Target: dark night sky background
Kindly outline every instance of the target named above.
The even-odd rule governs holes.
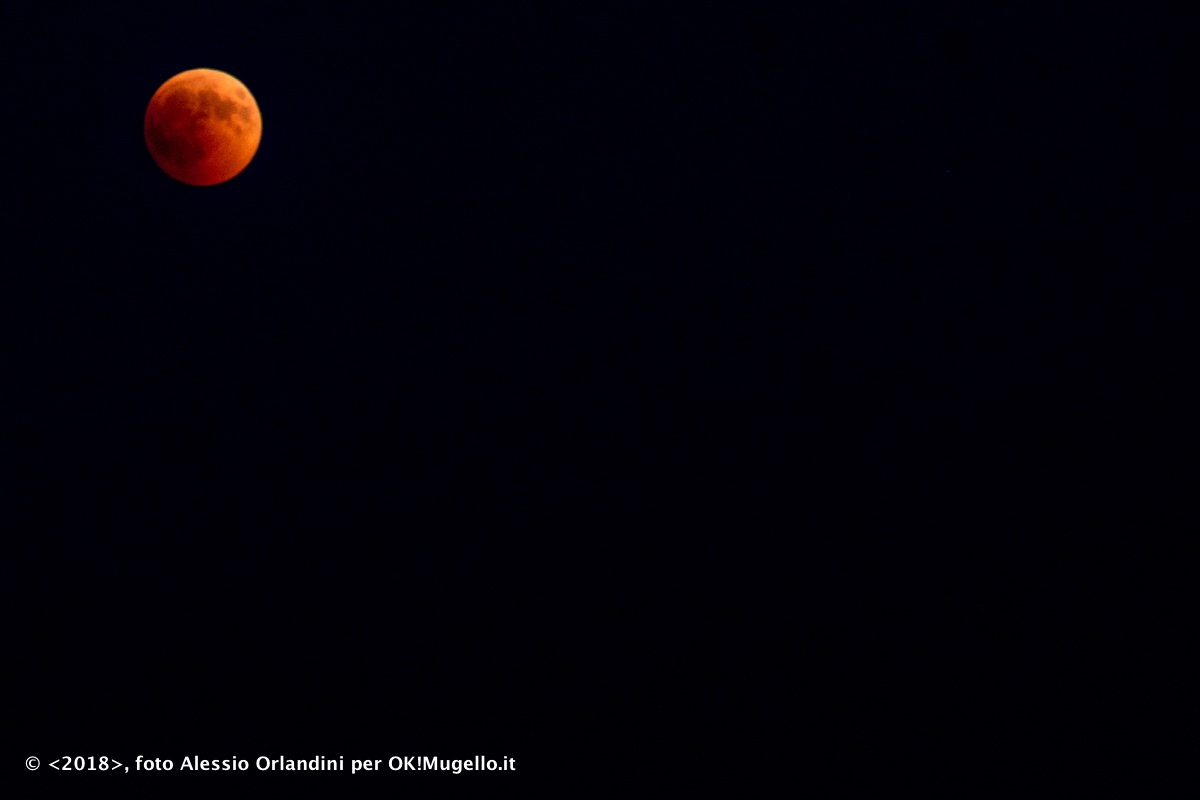
[[[796,3],[792,10],[573,2],[555,10],[336,4],[221,12],[9,6],[0,22],[6,69],[0,334],[0,520],[13,661],[25,688],[15,752],[206,754],[509,753],[543,774],[593,753],[730,752],[786,721],[789,739],[769,739],[802,763],[884,742],[919,765],[956,751],[965,765],[1001,751],[1037,758],[1063,752],[1063,725],[1101,725],[1117,701],[1142,690],[1091,671],[1143,650],[1156,632],[1137,612],[1162,554],[1148,533],[1164,525],[1184,373],[1169,344],[1184,335],[1178,279],[1196,228],[1173,150],[1195,136],[1179,94],[1183,51],[1175,20],[1131,15],[1113,2],[1078,13],[963,10],[958,4]],[[216,188],[188,188],[157,170],[140,130],[147,100],[171,74],[203,65],[232,72],[255,94],[265,121],[260,152],[242,175]]]

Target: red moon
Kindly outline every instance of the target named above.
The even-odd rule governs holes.
[[[259,146],[262,130],[261,116],[255,99],[241,82],[228,73],[211,69],[194,69],[179,73],[162,84],[152,97],[146,110],[144,131],[147,147],[158,166],[172,178],[191,185],[206,186],[222,183],[239,174],[252,160]]]

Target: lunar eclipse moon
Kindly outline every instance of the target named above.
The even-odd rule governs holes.
[[[211,69],[193,69],[179,73],[162,84],[151,98],[145,114],[144,133],[147,146],[153,159],[163,171],[176,180],[195,186],[210,186],[228,181],[245,169],[256,153],[261,139],[262,125],[260,113],[255,99],[240,81],[228,73]]]

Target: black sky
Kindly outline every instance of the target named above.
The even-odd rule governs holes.
[[[1152,527],[1184,378],[1168,344],[1182,337],[1183,301],[1174,286],[1194,232],[1174,151],[1188,132],[1178,90],[1183,51],[1169,19],[1146,19],[1104,2],[1084,13],[816,3],[785,11],[578,3],[551,11],[302,4],[283,11],[159,9],[155,13],[25,6],[5,11],[4,245],[0,278],[0,495],[14,661],[32,699],[16,751],[345,751],[513,751],[540,765],[615,740],[647,753],[688,741],[721,750],[786,718],[805,751],[843,754],[880,739],[932,760],[953,745],[976,758],[1004,747],[1053,749],[1055,725],[1101,718],[1108,689],[1079,671],[1148,635],[1126,596],[1160,554],[1130,533]],[[256,95],[265,125],[259,154],[227,185],[193,189],[162,175],[145,150],[140,124],[150,94],[172,74],[200,66],[230,71]],[[984,737],[960,736],[981,718],[998,720]]]

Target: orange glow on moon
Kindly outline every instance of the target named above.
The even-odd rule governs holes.
[[[178,74],[163,83],[152,97],[146,110],[144,131],[147,147],[158,166],[171,177],[190,185],[207,186],[225,182],[237,175],[250,163],[259,146],[262,130],[261,116],[255,99],[241,82],[228,73],[211,69],[193,69]]]

